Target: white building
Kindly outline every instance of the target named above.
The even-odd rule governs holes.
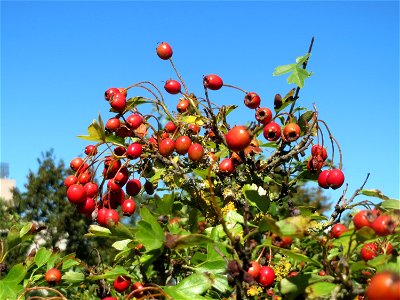
[[[10,201],[12,198],[12,194],[11,190],[16,187],[16,181],[13,179],[8,178],[9,174],[9,167],[7,163],[1,163],[0,168],[0,198],[5,199],[3,200]]]

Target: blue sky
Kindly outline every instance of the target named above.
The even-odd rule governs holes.
[[[302,106],[312,108],[312,103],[316,103],[320,118],[326,121],[342,147],[344,170],[349,187],[348,196],[363,183],[367,173],[371,173],[367,188],[378,188],[393,199],[399,197],[399,2],[372,2],[133,2],[37,2],[1,1],[1,161],[9,163],[11,177],[16,179],[18,188],[23,189],[29,169],[36,170],[38,157],[45,151],[53,148],[57,158],[66,162],[82,153],[87,143],[75,137],[86,133],[87,126],[100,112],[105,120],[111,117],[102,94],[111,86],[126,86],[144,80],[152,81],[162,88],[164,81],[175,76],[169,64],[155,56],[157,42],[168,41],[174,49],[174,61],[190,90],[198,94],[202,93],[202,75],[214,73],[219,74],[225,82],[259,93],[263,104],[272,108],[275,93],[285,94],[292,86],[287,85],[285,76],[272,77],[275,66],[294,62],[295,58],[306,53],[311,37],[315,35],[315,42],[308,69],[314,73],[300,93]],[[242,104],[243,95],[235,91],[225,89],[211,94],[212,100],[221,104]],[[231,122],[244,123],[254,117],[252,111],[242,108],[232,117]],[[327,192],[333,201],[342,194],[341,190]],[[177,98],[169,95],[166,100],[174,109]]]

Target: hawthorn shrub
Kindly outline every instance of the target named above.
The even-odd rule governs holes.
[[[168,79],[162,89],[147,80],[124,88],[110,88],[105,91],[105,105],[109,105],[111,115],[105,123],[100,115],[88,128],[88,135],[79,137],[91,142],[84,150],[84,157],[73,158],[69,164],[74,174],[65,179],[66,195],[73,210],[93,220],[86,238],[95,236],[114,241],[112,247],[118,251],[111,266],[103,264],[100,254],[93,248],[93,255],[98,255],[98,264],[90,265],[76,257],[74,253],[63,255],[51,249],[40,248],[23,263],[14,265],[0,281],[0,299],[7,299],[177,299],[400,299],[398,218],[400,201],[386,197],[377,189],[364,189],[369,176],[352,195],[348,196],[342,165],[342,152],[328,125],[318,117],[317,106],[306,108],[299,106],[300,91],[311,73],[306,69],[313,45],[312,39],[308,53],[297,58],[294,63],[277,67],[272,75],[289,74],[287,82],[296,86],[283,96],[277,93],[270,102],[263,102],[259,93],[228,84],[217,74],[203,75],[204,96],[192,94],[174,65],[172,47],[165,42],[158,45],[155,52],[162,60],[170,62],[177,79]],[[294,203],[291,197],[298,187],[307,183],[327,189],[344,189],[330,217],[323,216],[313,207]],[[13,225],[1,244],[0,263],[11,250],[37,235],[35,223]],[[233,105],[221,106],[211,100],[228,88],[237,90],[240,101]],[[228,123],[228,115],[236,109],[253,111],[255,118]],[[164,91],[176,97],[176,107],[166,106]],[[378,205],[369,200],[355,201],[358,196],[376,197],[382,200]],[[340,222],[344,212],[354,217],[347,222]],[[145,105],[152,106],[152,112],[146,115],[141,108]]]

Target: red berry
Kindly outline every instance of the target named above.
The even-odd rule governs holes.
[[[172,57],[173,51],[171,47],[168,43],[164,42],[162,42],[157,46],[156,51],[157,54],[161,59],[166,60],[170,59]]]
[[[187,111],[190,105],[190,103],[187,99],[183,99],[182,101],[181,99],[177,105],[177,110],[179,113],[183,113]]]
[[[288,142],[292,142],[297,140],[300,136],[301,132],[301,130],[298,124],[294,123],[289,123],[284,127],[283,134],[284,140]]]
[[[120,156],[126,155],[125,154],[126,152],[126,148],[122,146],[119,146],[115,147],[113,151],[115,155]]]
[[[361,258],[366,261],[370,260],[377,256],[378,248],[376,244],[374,243],[366,243],[362,248],[360,252]]]
[[[143,122],[143,118],[141,115],[134,113],[136,114],[132,114],[126,118],[126,124],[129,129],[134,130],[138,128],[142,123]]]
[[[117,211],[113,209],[111,209],[103,208],[98,211],[98,221],[101,226],[112,227],[115,225],[117,225],[119,221],[119,216]]]
[[[106,91],[104,96],[106,101],[110,101],[114,95],[119,94],[120,92],[118,88],[110,88],[107,90]]]
[[[136,196],[140,192],[141,188],[141,182],[137,179],[132,179],[128,181],[126,185],[126,191],[128,195],[132,196]]]
[[[128,216],[132,215],[135,211],[136,205],[135,201],[131,198],[125,200],[124,201],[121,206],[121,209],[124,215]]]
[[[95,209],[96,205],[95,199],[87,197],[85,201],[77,206],[78,212],[85,215],[90,216]]]
[[[377,273],[372,277],[366,290],[365,294],[368,300],[396,300],[400,299],[400,279],[398,274],[387,271],[382,271],[384,272]]]
[[[325,148],[322,146],[317,144],[312,146],[312,151],[311,149],[312,156],[320,156],[324,162],[327,158],[327,153],[326,148]]]
[[[125,110],[126,106],[126,96],[120,93],[113,95],[113,97],[111,99],[110,104],[113,109],[118,112],[122,112]]]
[[[114,179],[115,183],[122,187],[123,186],[125,185],[129,178],[129,172],[127,168],[128,167],[122,167],[115,175],[113,179]]]
[[[392,218],[388,215],[381,215],[375,219],[372,223],[371,226],[377,235],[382,236],[386,236],[394,232],[396,225]]]
[[[192,140],[187,136],[181,136],[177,138],[175,142],[175,151],[179,154],[183,155],[187,153],[189,148],[192,143]]]
[[[231,129],[228,132],[225,136],[227,146],[231,151],[238,152],[245,149],[251,142],[252,138],[251,135],[245,126],[244,126],[238,125],[240,126],[235,126]]]
[[[142,145],[139,143],[134,143],[129,145],[126,151],[126,156],[130,159],[135,159],[139,157],[142,153]]]
[[[171,80],[167,80],[164,86],[164,88],[168,93],[172,94],[176,94],[180,93],[181,89],[181,85],[178,81],[170,79]]]
[[[205,87],[212,90],[216,90],[220,89],[223,85],[223,82],[221,78],[217,75],[211,74],[213,75],[208,75],[203,78],[203,83]]]
[[[162,156],[166,157],[170,156],[173,152],[175,148],[175,141],[170,138],[166,138],[162,140],[159,145],[159,152]]]
[[[79,204],[85,202],[87,195],[85,190],[83,186],[78,184],[74,184],[70,186],[67,191],[67,197],[70,202],[74,204]]]
[[[97,220],[99,224],[103,226],[104,225],[106,224],[105,220],[108,209],[109,208],[100,208],[97,213]]]
[[[87,197],[92,198],[96,196],[98,192],[98,185],[96,183],[92,182],[89,182],[84,185],[85,192],[86,190]]]
[[[62,275],[60,270],[56,268],[50,268],[45,274],[45,279],[48,284],[50,284],[54,285],[59,283]]]
[[[340,223],[334,224],[330,232],[333,237],[338,238],[345,232],[348,230],[346,226]]]
[[[113,132],[115,131],[119,128],[120,128],[121,123],[119,119],[114,117],[115,118],[110,118],[106,123],[105,128]]]
[[[112,178],[108,181],[107,185],[107,189],[111,192],[117,192],[121,190],[121,186],[117,184],[113,178]]]
[[[260,272],[257,282],[262,285],[268,287],[273,285],[275,277],[275,273],[273,269],[268,266],[262,266]]]
[[[121,293],[128,289],[131,283],[131,279],[129,277],[123,276],[118,276],[114,281],[113,285],[115,290]]]
[[[341,187],[344,182],[344,176],[343,172],[339,169],[332,169],[327,176],[326,181],[327,185],[333,189],[337,189]]]
[[[328,189],[329,187],[327,181],[327,177],[329,174],[330,170],[325,170],[321,172],[318,177],[318,183],[321,188]]]
[[[70,163],[70,166],[73,171],[77,171],[81,169],[84,165],[85,164],[82,158],[77,157],[77,158],[72,159]]]
[[[204,154],[204,150],[201,144],[197,143],[192,143],[194,144],[191,144],[188,150],[188,154],[189,158],[193,161],[198,161],[202,158]]]
[[[318,274],[321,276],[326,276],[326,271],[325,270],[321,270]]]
[[[235,171],[235,167],[232,159],[230,158],[226,158],[220,162],[219,167],[220,172],[227,175],[231,174]]]
[[[283,237],[273,234],[272,239],[272,243],[276,246],[283,248],[289,247],[290,246],[292,242],[292,238],[291,237],[287,237],[283,236]]]
[[[356,229],[359,229],[365,226],[367,227],[371,227],[372,223],[376,218],[377,216],[370,210],[363,210],[354,215],[353,220],[354,225]]]
[[[192,123],[188,125],[188,130],[192,132],[194,134],[198,134],[200,130],[200,127],[193,123]]]
[[[90,172],[88,171],[86,171],[78,175],[78,181],[81,185],[85,185],[86,183],[90,182],[92,176]]]
[[[64,184],[67,188],[74,184],[76,184],[78,182],[78,178],[77,177],[73,175],[70,175],[66,177],[64,181]]]
[[[97,154],[97,147],[94,145],[89,145],[85,147],[85,149],[84,153],[89,156],[93,156]]]
[[[256,111],[255,116],[256,120],[264,125],[268,124],[272,119],[272,113],[270,109],[268,108],[258,108]]]
[[[261,101],[260,97],[257,93],[253,92],[249,92],[251,93],[247,93],[244,98],[244,103],[247,107],[251,109],[255,109],[259,107]]]
[[[255,279],[257,279],[259,277],[261,269],[261,265],[256,261],[251,261],[251,267],[248,269],[247,273],[248,273]]]
[[[165,125],[164,130],[169,133],[174,133],[176,131],[177,127],[172,121],[170,121]]]
[[[279,139],[281,135],[281,127],[276,122],[272,121],[271,121],[264,126],[263,133],[264,137],[269,141],[275,141]]]
[[[138,298],[142,297],[143,293],[143,292],[144,287],[141,282],[137,282],[133,284],[131,290],[134,291],[133,296],[137,298]]]

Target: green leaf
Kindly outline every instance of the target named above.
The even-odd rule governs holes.
[[[312,111],[307,111],[304,113],[299,117],[298,124],[300,127],[302,132],[304,133],[308,131],[309,129],[308,121],[309,123],[314,115],[314,112]]]
[[[360,243],[362,243],[368,240],[375,238],[375,233],[373,229],[369,227],[365,226],[360,229],[356,231],[356,240]]]
[[[205,122],[204,121],[202,117],[189,115],[190,116],[180,115],[179,120],[184,123],[191,124],[195,124],[199,126],[203,126]]]
[[[311,76],[311,73],[301,67],[297,67],[293,70],[292,74],[290,74],[287,80],[288,84],[292,83],[296,84],[298,87],[303,88],[305,79],[306,79]]]
[[[112,246],[114,248],[120,251],[125,250],[128,248],[128,244],[133,240],[129,239],[124,239],[126,240],[121,240],[113,243]]]
[[[185,294],[187,293],[181,291],[177,286],[166,286],[164,287],[163,288],[164,292],[171,298],[168,299],[185,300],[194,300],[193,295],[189,294]],[[209,299],[199,295],[196,295],[196,300],[206,300]]]
[[[91,124],[89,126],[87,132],[88,130],[88,135],[86,136],[81,135],[77,137],[86,140],[101,142],[104,142],[105,140],[105,133],[104,126],[102,129],[99,124],[96,120],[93,120]]]
[[[309,227],[310,222],[310,218],[305,216],[299,216],[289,217],[285,219],[278,221],[276,224],[279,228],[282,236],[291,236],[302,237]]]
[[[242,191],[245,197],[251,206],[255,206],[256,207],[263,212],[267,212],[269,207],[270,201],[270,200],[266,194],[266,191],[260,187],[254,184],[251,185],[247,184],[243,186]]]
[[[369,261],[368,260],[368,265],[375,268],[379,266],[383,266],[388,263],[391,258],[391,255],[387,255],[381,254]]]
[[[296,64],[286,64],[288,65],[284,65],[276,67],[272,75],[274,76],[278,76],[291,72],[296,66]]]
[[[315,299],[326,296],[329,296],[335,288],[336,284],[328,282],[317,282],[307,287],[306,289],[309,299]]]
[[[70,269],[70,268],[74,266],[79,265],[79,262],[73,259],[69,259],[65,261],[64,261],[62,265],[62,270]]]
[[[303,64],[308,59],[310,55],[310,53],[305,54],[307,55],[300,56],[296,58],[296,63],[298,66]]]
[[[64,280],[68,282],[73,283],[81,282],[85,279],[85,275],[82,273],[80,272],[68,271],[62,276],[62,280]]]
[[[18,284],[24,279],[27,272],[27,267],[25,266],[21,263],[14,265],[7,274],[1,281],[4,283],[8,284],[12,284],[16,285]]]
[[[127,99],[126,107],[125,111],[131,110],[133,108],[139,105],[149,103],[153,103],[149,100],[146,100],[145,98],[138,96]]]
[[[158,199],[156,199],[157,212],[163,215],[169,215],[171,214],[174,201],[175,197],[175,195],[172,191],[172,193],[164,194],[161,199],[160,197],[156,195]]]
[[[94,281],[94,280],[105,279],[110,279],[114,280],[117,276],[122,275],[128,276],[129,274],[127,270],[121,266],[119,265],[117,265],[114,269],[108,270],[103,273],[105,274],[96,275],[92,275],[87,277],[87,279]]]
[[[95,225],[90,225],[89,229],[89,233],[85,234],[86,237],[93,236],[101,236],[99,237],[111,236],[111,232],[110,229],[101,226]]]
[[[137,240],[141,242],[145,246],[146,250],[150,251],[152,250],[161,248],[165,240],[165,238],[163,230],[157,221],[157,220],[146,207],[142,207],[140,215],[141,213],[142,220],[138,222],[137,226],[137,230],[136,236]]]
[[[118,223],[118,224],[110,228],[110,229],[112,236],[123,238],[134,239],[135,236],[134,233],[136,230],[135,228],[131,228],[127,226],[121,222]]]
[[[195,267],[197,272],[205,273],[203,272],[210,273],[226,273],[227,263],[224,259],[220,258],[218,259],[212,260],[208,260],[203,263],[200,264]]]
[[[125,146],[125,139],[122,137],[112,134],[107,134],[105,138],[105,142],[114,144],[115,145],[121,146]]]
[[[213,243],[213,240],[204,235],[200,234],[191,234],[179,236],[180,235],[171,235],[170,233],[167,237],[166,246],[171,249],[181,249],[193,247],[207,246],[208,243]]]
[[[207,291],[212,286],[213,282],[210,277],[203,273],[195,273],[187,277],[177,284],[176,286],[179,290],[179,291],[189,295],[199,295]]]
[[[37,266],[40,267],[47,263],[50,258],[50,257],[52,253],[51,251],[46,249],[46,248],[43,247],[39,249],[36,254],[34,260]]]
[[[17,299],[17,295],[23,290],[23,286],[22,285],[5,282],[2,280],[0,280],[0,299],[5,300],[12,300]]]
[[[22,228],[19,233],[19,237],[21,238],[27,234],[30,230],[32,228],[32,224],[33,223],[29,222],[25,224]]]
[[[398,209],[396,210],[400,209],[400,201],[395,199],[391,199],[383,201],[381,205],[383,208],[390,209]]]
[[[389,200],[389,197],[385,196],[380,190],[376,189],[367,189],[369,190],[364,189],[359,192],[359,193],[365,195],[365,196],[369,196],[379,198],[383,200]]]
[[[321,262],[315,260],[307,256],[297,252],[294,250],[287,249],[278,247],[271,244],[271,239],[267,239],[264,244],[269,246],[272,248],[278,249],[279,253],[283,254],[287,256],[296,261],[300,262],[304,262],[309,263],[316,266],[321,267],[323,267],[322,266]]]

